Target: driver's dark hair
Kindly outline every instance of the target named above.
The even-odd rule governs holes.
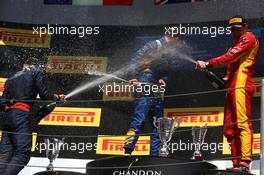
[[[33,57],[29,57],[29,58],[25,60],[24,64],[31,65],[38,65],[39,64],[39,60],[37,58]]]

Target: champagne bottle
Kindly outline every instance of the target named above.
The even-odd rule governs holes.
[[[51,103],[50,103],[41,107],[36,113],[34,116],[35,121],[38,123],[44,118],[52,112],[55,108],[57,104],[55,103],[57,102],[53,102]]]
[[[204,69],[206,70],[204,71],[208,79],[211,83],[214,88],[219,89],[224,89],[225,87],[225,85],[223,81],[216,75],[211,71],[208,70],[208,69]]]

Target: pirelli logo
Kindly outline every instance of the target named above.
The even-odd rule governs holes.
[[[0,78],[0,96],[4,95],[3,94],[4,89],[4,85],[7,79],[5,78]]]
[[[252,150],[253,154],[257,154],[256,155],[260,154],[260,150],[261,146],[260,148],[261,144],[260,133],[255,133],[253,136],[253,141]],[[226,138],[224,136],[223,138],[223,149],[222,154],[226,155],[230,155],[231,154],[230,147],[228,143]]]
[[[21,47],[30,47],[45,48],[49,48],[50,46],[50,40],[51,36],[47,34],[40,37],[39,35],[35,35],[33,34],[33,30],[26,30],[16,29],[4,28],[0,28],[0,45],[16,46]]]
[[[263,78],[264,80],[264,77],[256,77],[258,78],[254,78],[255,85],[254,83],[255,87],[255,92],[254,97],[260,97],[261,95],[261,82]]]
[[[106,73],[107,59],[107,57],[101,57],[81,56],[49,56],[48,59],[48,64],[47,71],[51,73],[60,73],[79,74],[88,74],[89,71],[92,72],[94,71]]]
[[[100,125],[101,112],[101,108],[74,108],[60,107],[56,107],[54,111],[43,119],[42,120],[39,124],[40,125],[48,125],[67,126],[78,126],[95,127],[99,127]]]
[[[126,137],[127,136],[105,136],[99,135],[98,138],[97,142],[98,144],[98,150],[97,148],[96,154],[115,155],[123,155],[124,153],[124,145]],[[132,155],[149,155],[150,153],[150,136],[140,136],[135,146],[134,153],[133,151]]]
[[[205,125],[210,126],[219,126],[223,125],[224,111],[224,107],[210,107],[202,108],[204,107],[200,108],[170,108],[164,109],[164,115],[170,118],[172,118],[176,120],[176,121],[180,120],[180,127],[205,126]]]

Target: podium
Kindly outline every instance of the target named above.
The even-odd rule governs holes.
[[[142,156],[118,156],[114,157],[109,157],[100,159],[87,163],[86,168],[86,175],[124,175],[128,174],[143,175],[152,175],[150,174],[159,175],[195,175],[200,172],[211,170],[215,170],[218,168],[212,164],[205,161],[193,161],[189,159],[179,158],[162,157]]]
[[[233,172],[229,170],[218,170],[216,166],[212,164],[205,161],[193,161],[189,159],[177,157],[178,158],[168,157],[164,157],[142,156],[117,156],[113,157],[110,157],[98,159],[91,162],[87,163],[86,168],[86,174],[89,175],[253,175],[253,174],[238,172]]]

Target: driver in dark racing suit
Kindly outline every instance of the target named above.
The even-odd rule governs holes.
[[[47,89],[43,81],[44,77],[42,71],[38,66],[38,60],[32,57],[27,59],[23,66],[23,69],[7,80],[4,87],[2,108],[4,111],[4,115],[2,118],[3,123],[2,126],[3,131],[2,138],[0,144],[0,175],[16,175],[26,166],[30,159],[30,156],[32,144],[32,118],[30,110],[33,104],[30,100],[35,100],[39,93],[40,98],[44,100],[59,100],[63,101],[65,97],[64,95],[51,94]]]
[[[166,83],[168,79],[167,77],[168,71],[168,66],[170,66],[165,58],[163,58],[162,50],[170,48],[172,49],[176,46],[179,41],[182,41],[182,36],[178,36],[174,38],[168,36],[164,36],[158,40],[152,41],[146,44],[143,48],[139,49],[136,53],[132,58],[132,63],[133,67],[132,72],[133,77],[138,77],[135,79],[131,79],[130,83],[136,86],[154,85],[158,85],[161,91],[159,92],[147,94],[143,92],[141,93],[135,92],[134,113],[127,134],[128,137],[126,138],[124,146],[125,151],[125,155],[130,155],[134,151],[135,145],[138,139],[137,134],[140,134],[145,121],[147,120],[150,121],[152,129],[150,148],[150,155],[153,156],[158,155],[160,148],[160,140],[158,135],[157,130],[153,124],[153,116],[149,115],[150,112],[154,113],[154,115],[157,119],[163,117],[163,102],[161,96],[161,92],[163,88],[165,92]]]

